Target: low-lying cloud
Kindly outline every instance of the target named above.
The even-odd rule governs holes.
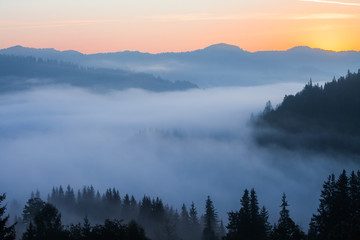
[[[244,188],[255,188],[258,194],[260,203],[269,209],[272,221],[277,221],[282,192],[287,192],[292,217],[306,229],[312,213],[316,211],[322,183],[332,171],[338,174],[341,169],[355,170],[358,165],[345,159],[305,153],[297,153],[276,149],[261,149],[254,145],[251,138],[251,130],[247,124],[252,112],[256,114],[262,110],[267,100],[271,100],[274,104],[281,102],[284,95],[294,93],[301,89],[303,85],[290,83],[269,86],[201,89],[179,92],[154,93],[138,90],[116,91],[106,94],[96,94],[78,88],[62,87],[57,86],[37,89],[30,91],[0,96],[0,166],[0,190],[8,193],[8,199],[28,199],[30,191],[39,189],[44,199],[54,186],[69,184],[76,189],[86,185],[91,185],[102,191],[109,187],[116,187],[124,194],[134,194],[138,201],[144,194],[160,197],[167,203],[179,208],[184,201],[188,206],[193,200],[200,213],[203,212],[206,196],[210,194],[221,218],[226,221],[228,211],[238,209]]]

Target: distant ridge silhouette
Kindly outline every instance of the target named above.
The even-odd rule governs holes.
[[[294,47],[285,51],[267,51],[249,52],[237,46],[224,43],[217,43],[201,49],[187,52],[171,52],[155,54],[132,51],[124,51],[108,53],[84,54],[73,50],[61,51],[50,48],[39,49],[16,46],[0,50],[0,55],[31,56],[38,58],[69,62],[87,67],[118,69],[135,72],[149,73],[171,81],[184,80],[192,82],[201,87],[228,86],[247,86],[288,82],[294,82],[307,83],[310,78],[315,82],[322,82],[334,77],[339,77],[345,74],[347,70],[356,71],[360,66],[360,52],[352,51],[336,52],[302,46]]]
[[[94,91],[101,92],[112,90],[120,90],[132,88],[137,88],[147,90],[160,92],[165,91],[174,91],[185,90],[193,88],[197,88],[197,86],[187,81],[176,81],[174,82],[156,77],[150,74],[141,73],[137,73],[121,70],[98,68],[82,67],[72,63],[49,59],[38,58],[31,56],[20,56],[0,55],[0,93],[14,91],[18,91],[31,89],[37,87],[42,87],[52,85],[67,85],[89,89]]]

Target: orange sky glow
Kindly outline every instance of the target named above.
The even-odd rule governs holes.
[[[154,53],[188,51],[202,48],[217,43],[226,43],[236,45],[248,51],[279,50],[285,50],[297,46],[307,46],[336,51],[353,50],[360,51],[360,33],[359,29],[360,21],[360,0],[335,1],[313,0],[254,0],[249,3],[232,0],[215,1],[211,0],[185,0],[181,1],[167,0],[135,0],[131,1],[99,0],[88,1],[82,0],[75,1],[17,0],[17,1],[0,1],[0,48],[5,48],[17,45],[40,48],[54,48],[60,50],[75,50],[85,53],[110,52],[130,50]]]

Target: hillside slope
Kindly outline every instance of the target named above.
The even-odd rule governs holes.
[[[84,68],[72,63],[59,62],[56,60],[44,60],[40,58],[0,55],[0,83],[1,85],[0,92],[14,91],[19,90],[25,90],[30,88],[52,84],[64,84],[73,86],[82,87],[97,91],[116,90],[120,90],[130,88],[138,88],[153,91],[165,91],[184,90],[197,87],[196,85],[186,81],[181,81],[173,82],[156,77],[150,74],[129,72],[129,71],[100,68]]]
[[[257,142],[264,145],[269,145],[273,144],[289,148],[303,148],[321,151],[336,151],[360,154],[360,70],[356,73],[348,73],[346,77],[341,77],[337,80],[334,79],[323,86],[313,85],[310,81],[304,88],[304,89],[295,95],[285,96],[283,101],[279,106],[274,109],[268,103],[263,113],[255,120],[256,138]]]

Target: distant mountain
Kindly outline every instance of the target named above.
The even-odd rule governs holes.
[[[186,80],[196,83],[201,87],[224,86],[243,86],[267,84],[293,81],[307,83],[311,77],[316,82],[323,82],[334,76],[338,78],[349,70],[356,71],[360,66],[360,52],[351,51],[343,52],[335,52],[305,47],[297,47],[284,51],[272,51],[248,52],[236,46],[220,43],[202,49],[189,52],[151,54],[134,51],[127,51],[111,53],[85,54],[74,51],[59,51],[52,49],[37,49],[18,46],[0,50],[0,54],[6,55],[27,56],[69,62],[88,67],[120,69],[129,71],[149,73],[164,79],[174,80]]]
[[[274,109],[268,101],[264,112],[254,122],[257,142],[264,145],[276,145],[292,149],[305,148],[320,151],[336,151],[360,154],[360,70],[356,73],[352,73],[348,72],[347,76],[327,83],[323,86],[315,85],[310,82],[304,87],[304,89],[295,95],[286,96],[281,104]]]
[[[179,81],[173,82],[156,77],[150,74],[129,72],[129,71],[109,69],[98,68],[80,67],[74,63],[60,62],[57,60],[45,60],[41,58],[0,55],[0,92],[4,92],[26,90],[35,87],[58,84],[82,87],[96,91],[120,90],[130,88],[137,88],[154,91],[164,91],[185,90],[198,87],[196,85],[185,81]],[[48,54],[58,53],[54,50],[39,50]],[[78,54],[71,52],[67,52],[64,54]],[[17,46],[14,50],[20,50]],[[33,52],[32,48],[27,50]]]
[[[220,43],[218,44],[214,44],[203,49],[206,51],[215,51],[232,52],[244,52],[244,50],[243,50],[237,46],[231,45],[224,43]]]

